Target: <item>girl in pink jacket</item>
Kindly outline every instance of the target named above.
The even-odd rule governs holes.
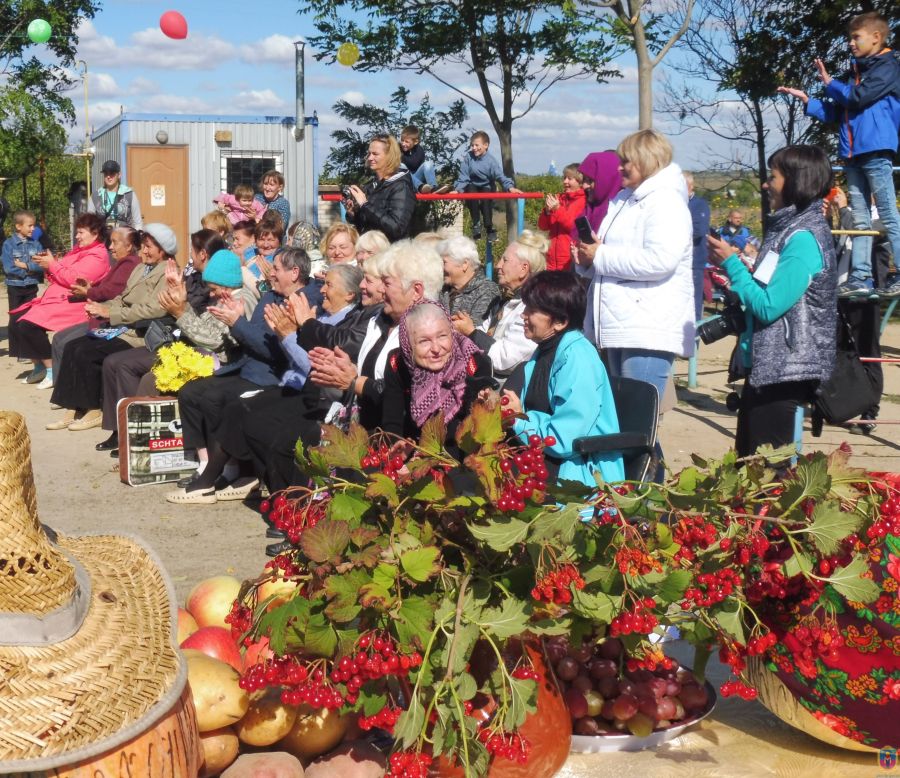
[[[212,201],[226,213],[232,226],[248,219],[258,223],[267,209],[265,204],[254,198],[254,190],[250,185],[240,184],[235,187],[233,195],[223,192]]]
[[[49,285],[43,295],[11,311],[9,323],[9,352],[11,356],[33,360],[34,366],[32,372],[23,382],[52,384],[52,359],[49,332],[56,332],[89,320],[83,301],[70,299],[72,286],[78,281],[94,284],[103,278],[110,268],[110,259],[105,245],[106,227],[102,218],[96,214],[84,213],[75,222],[75,247],[58,261],[48,251],[37,255],[32,259],[43,268]]]

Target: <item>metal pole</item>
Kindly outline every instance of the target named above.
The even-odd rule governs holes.
[[[486,241],[485,256],[485,272],[486,276],[489,280],[493,280],[493,265],[492,244],[490,241]]]
[[[517,214],[518,218],[517,223],[517,234],[521,234],[524,230],[525,216],[525,200],[520,197],[517,201]]]
[[[80,59],[77,64],[83,65],[84,107],[85,135],[83,146],[83,151],[85,154],[86,178],[86,198],[88,202],[92,195],[91,168],[90,142],[89,131],[88,102],[88,67],[86,61]]]
[[[41,228],[45,233],[47,232],[46,215],[45,182],[45,161],[42,155],[39,159],[39,188],[40,210],[40,224]]]

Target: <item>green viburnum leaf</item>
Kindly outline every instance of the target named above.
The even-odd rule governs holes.
[[[477,684],[472,675],[467,672],[463,672],[455,676],[454,680],[457,696],[462,700],[468,700],[475,696],[478,690]]]
[[[469,416],[459,425],[457,432],[457,441],[465,451],[474,451],[482,447],[492,446],[502,441],[504,437],[499,406],[491,410],[482,402],[473,403]]]
[[[386,563],[381,563],[375,569],[372,575],[373,583],[379,586],[389,590],[394,587],[398,568],[394,565]]]
[[[396,739],[402,741],[403,749],[408,749],[417,741],[425,722],[425,710],[418,695],[413,694],[409,702],[409,707],[400,716],[396,724],[394,734]]]
[[[304,635],[304,647],[308,652],[318,656],[329,657],[333,656],[339,638],[334,628],[328,621],[324,613],[318,612],[310,615]]]
[[[443,413],[441,412],[430,417],[425,423],[422,428],[418,446],[430,455],[440,455],[444,450],[444,442],[446,439],[446,426],[443,420]]]
[[[662,523],[658,523],[655,528],[655,533],[659,547],[665,549],[675,545],[671,531],[668,526]]]
[[[529,524],[523,520],[511,517],[502,517],[491,520],[487,525],[478,525],[470,522],[467,526],[472,535],[478,540],[484,542],[492,549],[499,552],[506,551],[524,540],[528,532]]]
[[[373,582],[362,587],[359,593],[359,602],[364,607],[378,607],[382,609],[388,609],[392,606],[396,599],[388,589]]]
[[[857,556],[846,566],[838,569],[826,580],[834,589],[848,599],[856,602],[867,603],[876,600],[881,593],[878,585],[872,580],[861,576],[869,569],[864,557]]]
[[[367,510],[371,507],[371,503],[366,499],[358,495],[348,492],[340,492],[333,497],[328,506],[328,516],[330,519],[343,521],[352,521],[360,519]]]
[[[698,482],[702,479],[699,472],[695,467],[687,467],[680,472],[678,478],[678,491],[685,493],[692,493],[696,491]]]
[[[561,510],[545,511],[535,519],[531,526],[529,541],[536,541],[557,539],[562,546],[571,543],[578,526],[581,522],[580,511],[584,508],[584,504],[574,503],[569,503]]]
[[[742,644],[745,643],[744,625],[741,616],[741,610],[739,606],[735,609],[731,610],[722,610],[717,612],[714,617],[717,624],[729,635]]]
[[[373,694],[364,692],[361,696],[362,710],[363,715],[368,716],[372,716],[383,708],[387,703],[387,696],[384,694]]]
[[[420,479],[410,486],[409,497],[426,502],[441,502],[447,496],[442,484],[434,479],[429,475]]]
[[[528,631],[536,635],[544,635],[548,636],[563,635],[568,635],[571,630],[571,617],[567,617],[550,618],[530,621],[528,625]]]
[[[856,498],[859,494],[856,484],[865,482],[869,479],[864,468],[852,468],[848,464],[851,453],[838,448],[833,451],[827,456],[828,472],[831,478],[831,486],[829,494],[838,499],[850,500]]]
[[[440,655],[439,661],[443,671],[454,673],[463,672],[467,667],[471,654],[472,649],[480,633],[477,624],[463,622],[456,631],[448,631],[446,645]],[[455,640],[456,648],[451,666],[450,659],[450,649]]]
[[[439,566],[435,563],[440,552],[436,546],[428,546],[411,550],[402,554],[400,558],[401,566],[407,576],[418,582],[423,582],[438,572]]]
[[[423,648],[432,628],[433,620],[433,608],[425,598],[417,595],[412,595],[404,598],[395,616],[395,628],[399,642],[404,649],[410,650],[412,646]]]
[[[331,469],[319,450],[314,448],[307,451],[301,441],[298,437],[294,452],[295,460],[303,473],[309,477],[319,479],[328,478],[331,473]]]
[[[309,616],[311,605],[310,601],[303,597],[296,597],[270,610],[262,616],[259,622],[258,631],[260,635],[269,637],[272,650],[279,656],[283,655],[288,647],[289,642],[295,642],[305,629]]]
[[[480,623],[483,628],[500,640],[521,634],[526,630],[531,612],[526,612],[526,602],[512,598],[507,598],[499,608],[489,607],[483,610]]]
[[[656,593],[664,602],[669,603],[677,601],[681,599],[692,578],[691,572],[686,570],[673,570],[661,583],[656,589]]]
[[[784,565],[784,575],[789,578],[804,573],[808,573],[812,571],[813,567],[813,562],[807,555],[801,552],[799,553],[795,552],[792,556],[785,560]]]
[[[836,553],[840,547],[840,542],[849,535],[856,531],[862,521],[863,516],[854,512],[848,513],[840,510],[840,504],[834,501],[817,504],[812,515],[812,522],[804,531],[812,536],[813,543],[822,554],[827,556]]]
[[[528,679],[520,679],[510,678],[509,701],[509,706],[503,719],[504,730],[511,731],[522,725],[528,713],[532,713],[536,710],[537,686],[535,681]]]
[[[612,596],[603,593],[595,594],[576,589],[573,593],[572,609],[579,615],[596,622],[609,623],[616,614],[617,610],[621,605],[622,596]]]
[[[317,448],[321,453],[325,461],[332,467],[346,467],[356,469],[360,467],[362,459],[368,452],[369,437],[365,429],[354,422],[346,433],[339,428],[331,425],[322,425],[321,444]]]
[[[346,521],[325,519],[302,533],[300,544],[303,551],[310,560],[320,563],[332,562],[336,564],[340,562],[343,553],[350,541],[350,529]]]
[[[816,452],[811,459],[800,458],[797,465],[795,477],[785,482],[784,491],[781,496],[780,504],[783,511],[800,500],[807,498],[819,500],[825,497],[830,487],[830,479],[825,458],[820,452]]]
[[[379,497],[385,498],[391,508],[396,508],[399,504],[399,499],[397,487],[393,480],[382,473],[374,473],[369,476],[370,482],[367,487],[365,494],[368,499],[373,500]]]
[[[606,580],[610,574],[617,571],[609,565],[598,564],[586,569],[581,573],[586,585],[589,585],[596,582]]]
[[[366,584],[371,582],[371,576],[363,569],[354,569],[343,575],[331,575],[326,579],[325,591],[330,600],[325,610],[326,615],[333,621],[348,622],[354,619],[359,614],[360,608],[357,601],[360,589]]]

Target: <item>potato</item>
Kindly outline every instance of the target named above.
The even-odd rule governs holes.
[[[317,760],[307,767],[304,778],[383,778],[387,761],[385,754],[369,744],[362,741],[344,742],[330,753]]]
[[[347,720],[334,711],[325,708],[316,710],[307,705],[301,705],[294,725],[290,731],[278,744],[280,748],[307,762],[331,750],[344,738],[348,725]]]
[[[189,649],[183,651],[188,663],[188,678],[197,715],[198,728],[201,733],[207,732],[231,725],[239,721],[247,711],[249,704],[249,698],[246,692],[239,687],[240,674],[226,662],[205,655],[198,651]]]
[[[285,705],[281,700],[279,691],[271,688],[251,696],[249,708],[243,717],[236,725],[237,735],[241,742],[254,746],[269,746],[287,735],[293,727],[297,717],[297,707]]]
[[[282,752],[264,752],[266,753],[243,754],[226,770],[222,773],[221,778],[304,778],[304,770],[299,760],[292,755]]]
[[[200,778],[210,778],[219,774],[237,758],[239,750],[239,741],[233,727],[224,727],[200,734],[203,757]]]

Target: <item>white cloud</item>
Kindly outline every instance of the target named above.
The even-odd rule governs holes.
[[[133,33],[127,41],[118,41],[111,37],[100,35],[91,21],[85,19],[79,27],[79,41],[77,57],[86,60],[90,68],[103,67],[132,67],[144,69],[185,70],[213,70],[235,57],[235,47],[218,37],[192,34],[185,40],[174,40],[166,37],[158,27],[149,28]]]
[[[141,77],[137,77],[129,84],[129,94],[137,95],[150,94],[158,94],[161,90],[160,85],[155,81]]]
[[[120,96],[123,92],[114,78],[110,75],[106,73],[93,73],[88,75],[88,82],[89,96],[97,98],[111,98]]]
[[[366,96],[360,91],[351,90],[339,95],[337,99],[343,100],[354,106],[360,106],[366,102]]]
[[[239,58],[244,62],[251,64],[271,64],[284,65],[293,63],[295,56],[294,40],[298,40],[303,36],[290,37],[278,34],[273,34],[263,39],[247,44],[243,44],[238,48]]]
[[[239,112],[250,112],[254,113],[262,111],[269,115],[285,113],[290,107],[287,101],[283,100],[272,89],[252,90],[239,92],[230,99],[230,109]]]

